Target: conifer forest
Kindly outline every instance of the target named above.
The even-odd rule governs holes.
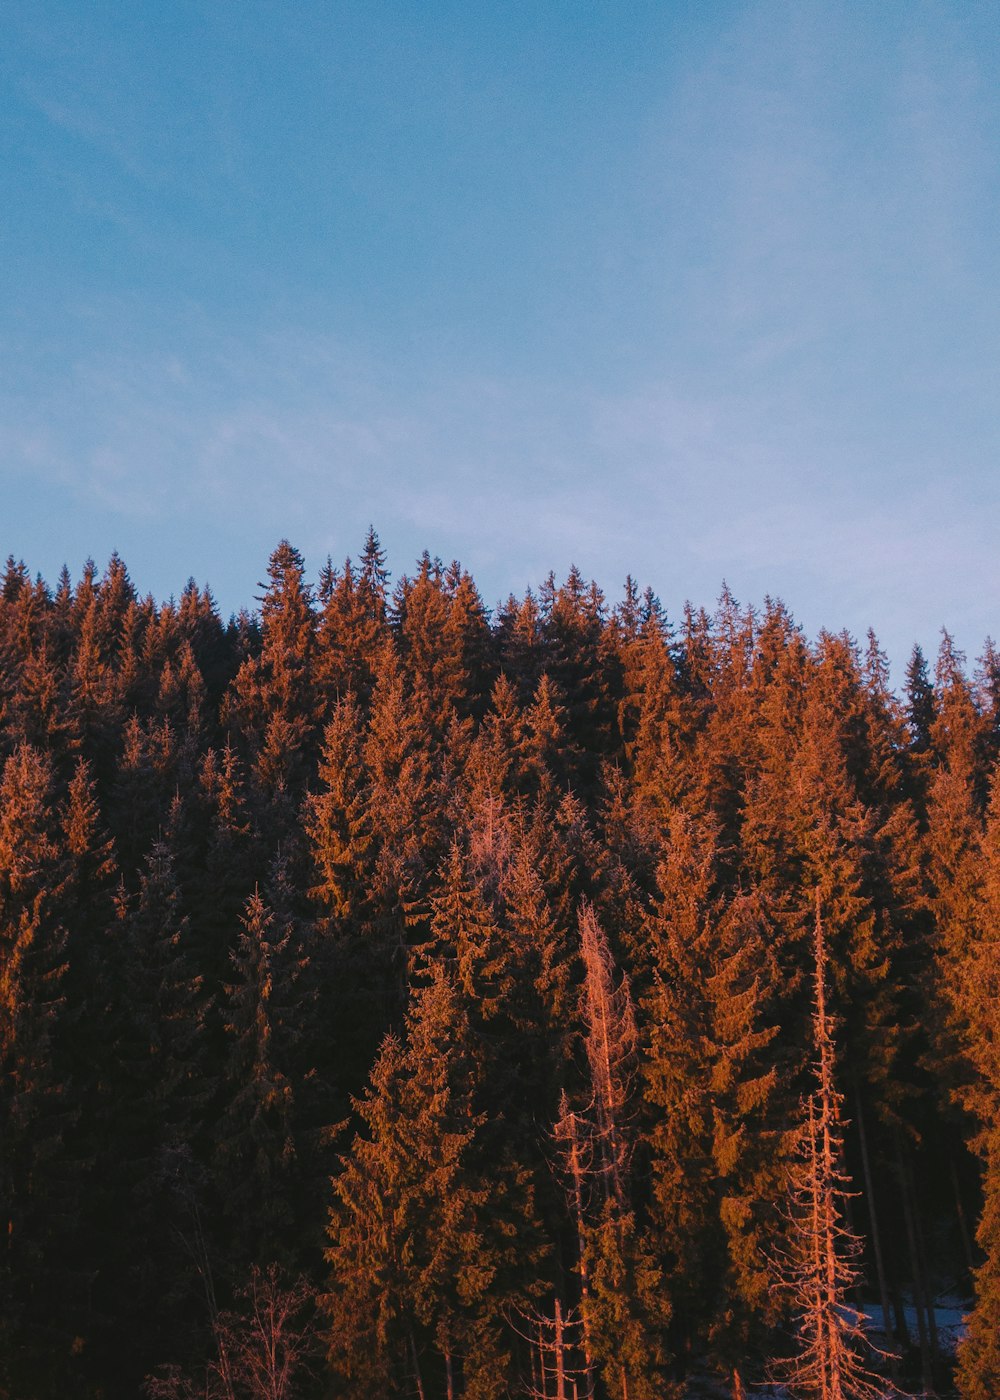
[[[781,601],[745,609],[725,589],[715,608],[672,613],[631,583],[612,601],[575,571],[489,610],[468,573],[424,555],[411,575],[392,580],[374,531],[355,560],[311,575],[290,543],[274,549],[255,609],[226,620],[194,581],[166,604],[140,595],[120,557],[48,583],[11,558],[0,582],[0,1390],[3,1400],[501,1400],[678,1400],[682,1397],[1000,1397],[1000,754],[1000,657],[990,642],[968,663],[945,633],[936,658],[914,650],[898,694],[876,636],[805,635]]]

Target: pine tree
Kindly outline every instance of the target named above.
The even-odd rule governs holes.
[[[234,721],[245,738],[264,796],[271,801],[287,789],[297,793],[309,775],[309,746],[315,729],[318,709],[312,672],[316,625],[311,586],[306,582],[303,556],[285,539],[274,550],[268,562],[268,580],[262,600],[260,654],[244,660],[224,704],[224,717]],[[272,818],[282,824],[277,809]]]
[[[310,979],[316,990],[315,1022],[319,1029],[314,1065],[318,1080],[332,1091],[331,1114],[337,1118],[348,1110],[348,1094],[362,1085],[386,1030],[401,1013],[401,987],[406,975],[403,929],[395,891],[387,885],[381,871],[380,829],[376,821],[372,800],[372,779],[364,754],[367,736],[362,713],[350,694],[334,704],[320,755],[317,790],[307,796],[300,819],[308,840],[312,873],[309,888],[311,915],[316,927]]]
[[[579,748],[572,742],[568,730],[568,715],[559,688],[546,671],[540,679],[532,704],[524,712],[524,736],[519,757],[523,776],[522,791],[549,806],[556,806],[573,781],[581,754]]]
[[[200,758],[195,792],[190,806],[195,852],[187,870],[186,901],[192,925],[192,946],[198,950],[199,969],[210,994],[217,994],[232,972],[232,957],[246,904],[267,867],[270,855],[251,811],[252,797],[243,765],[235,748],[228,743],[220,749],[210,748]]]
[[[360,585],[370,615],[380,620],[386,617],[388,589],[390,574],[386,566],[386,556],[374,527],[370,524],[361,556]]]
[[[222,693],[235,671],[226,641],[225,630],[221,622],[215,600],[209,588],[199,589],[193,578],[189,579],[181,594],[177,609],[178,631],[189,646],[199,673],[203,679],[211,709],[216,713]]]
[[[413,704],[420,714],[424,726],[440,740],[462,691],[462,679],[457,658],[449,655],[445,640],[450,608],[444,584],[444,571],[440,560],[432,560],[425,550],[415,579],[401,578],[393,603],[393,622],[398,644],[398,656],[408,681]]]
[[[623,748],[628,767],[628,822],[640,847],[648,849],[653,864],[673,807],[689,785],[688,756],[691,737],[689,730],[690,708],[682,694],[670,631],[659,615],[655,614],[641,624],[640,634],[624,653],[624,695],[619,723],[623,737]]]
[[[331,1359],[347,1396],[459,1393],[482,1398],[504,1394],[511,1358],[504,1348],[501,1303],[518,1297],[517,1275],[538,1260],[519,1221],[530,1221],[531,1195],[521,1173],[504,1163],[485,1159],[478,1144],[487,1118],[478,1108],[467,1021],[448,978],[440,969],[415,995],[407,1023],[407,1042],[388,1036],[372,1071],[369,1089],[355,1105],[363,1125],[335,1178],[329,1249]]]
[[[110,770],[123,717],[111,660],[116,638],[107,630],[115,615],[103,612],[94,564],[90,560],[74,595],[73,653],[68,664],[68,709],[75,741],[93,764],[100,779],[105,779]]]
[[[143,1376],[162,1356],[177,1352],[177,1337],[188,1337],[202,1320],[204,1291],[211,1289],[212,1262],[206,1220],[209,1191],[203,1164],[207,1154],[207,1126],[219,1076],[211,1054],[211,1001],[198,966],[190,918],[184,911],[172,831],[168,829],[147,854],[134,897],[121,893],[116,930],[116,1008],[108,1033],[113,1038],[116,1066],[111,1130],[120,1148],[110,1167],[122,1228],[108,1249],[112,1309],[116,1317],[117,1365],[123,1378]]]
[[[58,823],[55,776],[50,757],[24,745],[7,759],[0,774],[0,1142],[0,1390],[30,1395],[65,1374],[72,1342],[73,1304],[79,1295],[67,1267],[74,1258],[76,1193],[82,1190],[83,1165],[66,1151],[68,1135],[77,1111],[68,1080],[67,932],[63,895],[71,868]]]
[[[584,979],[581,995],[585,1053],[588,1069],[589,1103],[574,1124],[588,1144],[589,1171],[593,1184],[590,1218],[583,1223],[582,1248],[588,1281],[587,1340],[610,1394],[618,1400],[650,1400],[659,1392],[661,1356],[656,1333],[667,1311],[659,1304],[659,1272],[646,1252],[638,1232],[630,1188],[630,1170],[633,1145],[633,1095],[637,1038],[631,995],[626,977],[616,975],[609,944],[589,904],[581,908],[579,923]]]
[[[384,567],[385,558],[374,532],[370,529],[359,570],[348,557],[341,570],[335,570],[329,560],[321,572],[319,594],[321,608],[317,633],[315,674],[318,693],[327,712],[336,701],[350,693],[362,707],[366,706],[374,681],[373,662],[388,635],[386,603],[387,572]]]
[[[542,633],[545,649],[545,668],[565,706],[568,737],[576,751],[575,781],[589,789],[597,774],[599,757],[610,751],[615,739],[617,713],[621,698],[621,679],[613,632],[607,626],[607,610],[603,596],[595,584],[587,585],[575,565],[562,586],[557,589],[551,577],[542,598]]]
[[[521,766],[524,726],[514,689],[505,675],[501,675],[493,688],[489,706],[462,767],[451,818],[468,832],[472,855],[484,878],[494,887],[498,884],[510,859],[516,794],[524,782]]]
[[[934,921],[933,943],[934,961],[926,968],[925,994],[929,1003],[928,1021],[933,1033],[931,1055],[946,1096],[957,1098],[964,1073],[960,1008],[962,971],[969,949],[975,944],[982,876],[980,841],[982,825],[979,792],[981,784],[980,751],[984,728],[961,664],[962,660],[945,633],[939,664],[939,704],[931,736],[936,763],[929,785],[925,856],[929,888],[928,900]]]
[[[173,1355],[179,1385],[215,1384],[193,1369],[253,1267],[280,1256],[291,1273],[316,1266],[337,1124],[359,1094],[355,1146],[344,1148],[331,1245],[342,1265],[331,1293],[342,1330],[335,1366],[355,1395],[420,1387],[432,1397],[593,1387],[599,1398],[667,1394],[687,1370],[726,1373],[735,1397],[763,1354],[777,1307],[760,1267],[777,1231],[797,1093],[812,1090],[799,1187],[813,1189],[824,1107],[813,1073],[816,1045],[813,890],[821,890],[825,997],[836,1006],[851,1130],[836,1103],[829,1134],[865,1181],[852,1222],[869,1236],[885,1316],[911,1286],[929,1385],[934,1344],[930,1285],[953,1273],[976,1274],[977,1297],[959,1362],[960,1385],[976,1400],[997,1392],[997,1334],[996,801],[985,811],[1000,733],[1000,663],[988,642],[973,680],[945,635],[933,684],[917,651],[898,702],[879,643],[824,633],[811,645],[780,601],[744,610],[725,586],[715,611],[687,607],[676,639],[656,598],[630,581],[614,613],[578,570],[488,614],[467,571],[426,555],[389,601],[385,554],[372,530],[356,565],[321,570],[316,606],[299,553],[283,542],[272,555],[260,613],[220,623],[210,593],[189,582],[176,603],[139,596],[121,558],[50,588],[13,557],[0,574],[0,1198],[0,1390],[31,1400],[82,1394],[129,1398],[152,1363]],[[386,1202],[396,1202],[395,1256],[385,1243]],[[978,1262],[968,1239],[982,1188]]]
[[[657,882],[657,898],[647,923],[655,973],[645,1000],[643,1087],[657,1251],[663,1262],[665,1288],[673,1309],[672,1339],[682,1361],[707,1334],[710,1359],[732,1378],[734,1397],[761,1352],[773,1314],[764,1259],[777,1225],[773,1203],[778,1196],[784,1155],[780,1127],[786,1106],[775,1060],[777,966],[768,948],[769,924],[757,898],[749,894],[729,898],[721,887],[714,823],[675,813]]]
[[[320,761],[318,789],[306,798],[302,818],[309,834],[317,880],[310,893],[330,916],[338,920],[359,919],[370,895],[374,871],[375,837],[370,818],[370,782],[363,758],[364,739],[361,714],[350,693],[336,702],[326,729]]]
[[[906,669],[905,678],[905,687],[907,699],[907,716],[914,750],[919,753],[926,751],[931,741],[931,733],[935,718],[935,708],[934,691],[925,657],[919,645],[915,645]]]
[[[378,836],[373,887],[379,903],[383,937],[396,941],[400,990],[405,992],[406,948],[410,930],[425,930],[429,912],[430,874],[447,847],[438,790],[440,752],[423,725],[393,648],[387,645],[380,654],[370,721],[363,745],[363,760],[369,777],[368,818]]]
[[[222,1206],[233,1237],[227,1254],[247,1267],[288,1259],[293,1249],[292,1210],[298,1184],[295,1172],[294,1087],[288,1075],[286,1040],[296,1010],[294,950],[290,948],[290,929],[281,927],[257,891],[249,898],[232,958],[232,979],[225,989],[224,1027],[229,1045],[223,1070],[222,1105],[215,1148],[217,1177],[230,1183]]]
[[[497,615],[497,645],[501,668],[515,687],[520,701],[524,704],[535,691],[544,665],[544,654],[540,614],[537,600],[529,588],[520,602],[511,595]]]
[[[1000,937],[1000,779],[995,775],[983,846],[981,910],[974,936],[966,943],[961,962],[952,979],[954,1013],[960,1020],[964,1057],[972,1072],[964,1076],[960,1093],[963,1104],[974,1115],[979,1127],[973,1143],[983,1163],[983,1211],[976,1235],[983,1257],[975,1276],[976,1298],[959,1351],[958,1384],[963,1400],[985,1400],[1000,1393]]]
[[[423,957],[453,969],[456,981],[481,1026],[509,1013],[514,1002],[518,970],[510,955],[511,950],[491,909],[467,867],[467,860],[459,842],[454,840],[446,858],[440,889],[432,900],[431,939],[421,950]]]

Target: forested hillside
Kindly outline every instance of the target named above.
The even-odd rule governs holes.
[[[121,559],[50,587],[10,560],[0,586],[0,1394],[11,1400],[157,1396],[542,1397],[651,1400],[717,1384],[734,1397],[775,1373],[808,1389],[808,1202],[821,1168],[838,1202],[839,1302],[864,1306],[900,1354],[866,1362],[907,1386],[987,1400],[1000,1396],[1000,783],[1000,658],[990,645],[970,669],[945,635],[934,669],[915,650],[900,700],[875,638],[805,637],[781,602],[745,611],[725,591],[715,611],[670,615],[630,583],[615,606],[575,571],[489,613],[468,573],[426,557],[393,587],[374,533],[357,562],[310,577],[287,542],[271,555],[259,611],[222,622],[210,595],[192,584],[166,605],[138,595]],[[956,1368],[938,1335],[933,1299],[976,1298]],[[860,1241],[862,1282],[851,1281],[851,1239]]]

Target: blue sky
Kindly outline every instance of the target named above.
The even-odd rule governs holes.
[[[685,597],[711,606],[724,578],[742,602],[780,594],[807,630],[874,627],[899,668],[915,639],[933,651],[942,624],[973,657],[987,632],[1000,633],[997,556],[1000,332],[1000,12],[993,3],[705,3],[281,3],[57,4],[3,6],[0,247],[0,544],[48,577],[119,549],[140,588],[165,597],[192,576],[211,583],[225,614],[252,599],[274,543],[288,535],[312,568],[357,551],[372,520],[399,575],[423,548],[471,568],[488,604],[574,562],[616,599],[629,570],[677,615]]]

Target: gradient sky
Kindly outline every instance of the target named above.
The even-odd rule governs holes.
[[[574,562],[616,599],[629,570],[677,615],[685,598],[711,606],[724,578],[741,602],[780,594],[808,631],[875,628],[899,670],[915,639],[933,653],[942,624],[974,658],[986,633],[999,634],[1000,10],[992,0],[761,3],[519,0],[488,6],[461,1],[34,3],[2,5],[0,172],[3,184],[0,305],[0,545],[48,577],[119,550],[141,591],[178,592],[190,574],[211,584],[224,614],[252,601],[274,543],[289,536],[315,573],[327,555],[356,554],[372,520],[399,575],[424,548],[470,567],[488,604]]]

